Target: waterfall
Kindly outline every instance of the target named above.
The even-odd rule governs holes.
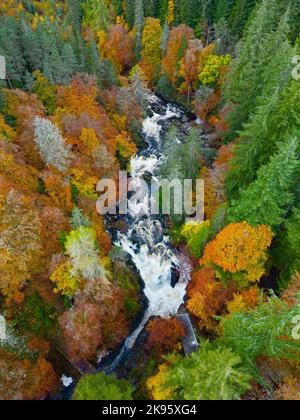
[[[137,216],[135,212],[137,203],[129,203],[129,230],[126,234],[120,233],[115,244],[123,248],[131,257],[145,284],[144,293],[149,301],[149,305],[140,324],[126,340],[124,345],[119,354],[109,368],[105,369],[107,373],[112,372],[118,365],[126,353],[132,349],[137,339],[150,317],[155,316],[168,317],[176,314],[184,299],[186,292],[186,287],[190,279],[191,268],[189,262],[175,250],[171,247],[169,238],[163,234],[163,227],[160,217],[151,215],[148,199],[138,205],[144,210],[145,217]],[[158,98],[151,95],[149,109],[152,115],[145,119],[143,125],[143,132],[148,148],[142,151],[132,159],[130,164],[132,185],[137,186],[146,173],[151,174],[154,180],[158,180],[158,171],[163,159],[161,154],[162,130],[163,121],[181,117],[183,113],[174,106],[163,107],[163,114],[154,112],[153,107],[157,110]],[[180,275],[179,280],[173,288],[171,284],[173,267],[178,268]]]

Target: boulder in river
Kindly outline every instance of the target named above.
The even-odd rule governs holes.
[[[149,172],[147,171],[146,171],[143,176],[143,179],[148,183],[146,184],[150,184],[152,180],[153,175]]]
[[[213,134],[204,134],[202,137],[203,140],[207,142],[207,143],[212,145],[213,144],[217,141],[218,137],[219,136],[215,133],[211,133]]]
[[[178,268],[174,267],[172,267],[171,270],[171,286],[174,288],[178,282],[180,278],[180,273]]]
[[[182,129],[184,133],[188,135],[190,133],[191,129],[191,125],[189,123],[185,123],[182,125]]]

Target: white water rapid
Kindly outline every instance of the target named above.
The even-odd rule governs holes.
[[[184,299],[186,292],[186,287],[190,279],[191,268],[187,259],[172,248],[168,237],[163,234],[163,228],[161,220],[158,216],[151,216],[149,202],[146,200],[140,205],[143,209],[145,216],[136,216],[134,211],[137,204],[133,203],[129,204],[129,231],[125,234],[119,232],[116,244],[130,255],[145,285],[144,293],[150,303],[139,326],[127,339],[121,351],[107,371],[112,372],[120,362],[124,353],[131,349],[150,317],[155,316],[168,317],[176,314]],[[162,107],[164,113],[160,114],[153,111],[153,115],[145,119],[143,125],[143,132],[145,139],[149,146],[146,150],[142,151],[132,159],[130,166],[131,170],[131,182],[134,187],[139,185],[145,174],[151,174],[153,179],[158,179],[158,170],[163,158],[160,152],[160,147],[163,140],[162,130],[163,122],[175,118],[181,118],[182,114],[176,107],[170,105]],[[173,268],[178,268],[180,276],[174,288],[171,284]],[[159,102],[158,98],[151,96],[149,108],[152,110],[153,105]]]

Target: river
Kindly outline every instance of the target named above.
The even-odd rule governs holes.
[[[183,304],[187,285],[190,279],[191,267],[188,258],[181,254],[171,246],[170,238],[164,234],[164,218],[160,215],[151,215],[150,208],[150,201],[136,202],[131,197],[128,203],[129,211],[126,221],[129,228],[126,234],[119,232],[115,235],[114,244],[120,247],[129,254],[144,283],[144,293],[148,302],[148,306],[141,321],[137,327],[126,340],[121,350],[110,366],[104,370],[110,374],[129,354],[141,332],[150,318],[155,316],[168,317],[177,314],[179,307]],[[130,180],[134,189],[138,189],[139,185],[146,175],[155,181],[159,180],[159,169],[164,157],[162,153],[162,146],[167,129],[172,123],[181,119],[185,113],[177,106],[164,103],[153,94],[149,99],[148,117],[143,121],[143,136],[147,147],[140,151],[130,162]],[[172,274],[174,270],[178,273],[176,285],[172,284]],[[143,209],[143,215],[137,214],[138,207]]]

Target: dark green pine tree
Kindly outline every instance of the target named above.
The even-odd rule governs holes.
[[[288,7],[289,9],[290,7],[290,17],[289,24],[291,29],[290,31],[290,35],[289,35],[292,42],[295,42],[299,36],[300,32],[300,0],[279,0],[278,3],[278,11],[279,15],[280,15],[284,14]]]
[[[84,0],[66,0],[67,8],[66,23],[71,25],[74,30],[80,31],[82,22],[83,14],[83,7],[82,7],[85,2]]]
[[[136,56],[137,60],[139,60],[142,47],[141,42],[142,38],[142,34],[144,26],[144,15],[143,0],[135,0],[135,18],[134,23],[136,30],[136,43],[135,48]]]
[[[34,78],[31,72],[26,71],[24,78],[24,83],[25,89],[29,92],[31,92],[33,87],[34,82]]]
[[[285,290],[289,284],[293,275],[298,272],[300,272],[300,207],[293,207],[289,218],[287,218],[282,229],[277,236],[276,245],[272,253],[272,260],[276,268],[280,271],[279,280],[279,287],[281,290]]]
[[[147,17],[158,17],[159,5],[159,0],[146,0],[144,3],[144,16]]]
[[[241,311],[234,313],[223,319],[222,324],[223,334],[219,341],[232,349],[235,353],[241,357],[244,367],[248,367],[254,372],[255,376],[259,376],[256,365],[257,358],[261,356],[273,358],[278,360],[289,358],[299,361],[299,357],[300,345],[298,340],[292,338],[291,330],[293,323],[293,319],[300,314],[300,307],[296,305],[291,307],[273,294],[266,302],[262,300],[256,308],[250,311]],[[289,339],[284,338],[289,336]]]
[[[250,16],[256,4],[257,4],[257,0],[236,0],[230,14],[229,21],[230,27],[234,35],[238,38],[242,36],[244,28],[247,23]]]
[[[26,64],[23,55],[21,39],[20,33],[21,33],[20,21],[15,20],[13,17],[3,18],[5,17],[0,17],[0,45],[1,55],[5,56],[6,60],[6,68],[8,76],[12,83],[15,82],[22,87],[23,83],[22,80],[25,74],[26,70]]]
[[[187,19],[188,14],[189,0],[175,0],[174,17],[174,26],[176,26],[183,23],[188,24]]]
[[[240,192],[244,190],[256,177],[256,173],[260,166],[268,162],[270,155],[274,154],[278,144],[287,134],[291,127],[300,130],[300,94],[299,83],[292,78],[292,57],[296,54],[296,50],[292,48],[287,38],[289,32],[287,22],[287,13],[283,18],[277,32],[271,40],[273,43],[273,50],[269,64],[261,76],[264,83],[264,87],[261,97],[258,101],[258,106],[251,116],[249,121],[244,127],[240,134],[240,140],[236,148],[235,155],[233,162],[233,168],[228,174],[226,181],[227,191],[230,198],[237,198]]]
[[[103,70],[103,63],[98,52],[97,45],[93,42],[91,43],[90,43],[88,48],[86,52],[87,52],[87,62],[86,60],[87,67],[86,69],[89,74],[96,76],[99,82],[101,82]]]
[[[223,18],[227,20],[229,17],[232,11],[233,6],[235,2],[235,0],[217,0],[215,6],[213,16],[214,23],[219,21]]]
[[[78,66],[77,60],[75,55],[71,44],[69,43],[65,43],[63,47],[61,52],[61,56],[62,64],[63,64],[61,80],[62,84],[69,84],[73,75],[77,72]]]
[[[112,0],[112,5],[113,3],[114,10],[117,16],[121,16],[123,13],[123,0]]]
[[[135,22],[135,0],[124,0],[125,8],[125,15],[126,21],[130,28],[131,28],[134,26]]]
[[[50,52],[45,56],[44,61],[43,68],[43,72],[48,79],[49,79],[52,84],[62,84],[66,83],[66,75],[68,71],[63,61],[59,51],[56,45],[53,45]]]
[[[157,15],[159,18],[161,22],[161,24],[164,24],[166,20],[166,18],[168,14],[168,0],[158,0],[158,4]]]
[[[35,70],[42,69],[43,57],[43,51],[42,51],[39,39],[38,34],[34,31],[24,22],[22,22],[22,46],[24,54],[24,58],[26,62],[27,70],[28,68],[31,72]]]
[[[231,223],[235,222],[246,221],[253,225],[265,224],[275,228],[281,225],[291,205],[293,205],[295,198],[294,192],[300,165],[299,154],[299,141],[297,131],[289,135],[287,139],[283,140],[276,155],[272,157],[269,163],[261,167],[258,171],[256,180],[245,190],[241,194],[239,200],[232,200],[228,212],[228,221]]]
[[[102,79],[101,84],[103,88],[107,88],[108,89],[112,87],[113,85],[118,86],[119,86],[118,75],[117,71],[115,67],[111,61],[107,60],[103,60],[102,70],[101,79]]]
[[[83,72],[87,71],[88,46],[88,45],[83,39],[79,31],[74,30],[76,31],[71,32],[70,36],[69,37],[69,42],[71,43],[75,57],[76,57],[77,65],[77,71],[79,72]]]
[[[203,17],[209,17],[204,15],[203,14],[203,0],[176,0],[175,2],[174,25],[178,25],[183,23],[195,29],[199,23],[203,20]]]
[[[235,138],[242,127],[248,120],[250,114],[254,111],[264,86],[264,82],[262,76],[269,64],[270,58],[274,52],[272,42],[269,41],[274,35],[277,23],[277,0],[262,0],[261,6],[255,13],[247,31],[238,50],[237,58],[233,61],[229,75],[225,87],[225,100],[234,105],[228,119],[230,124],[232,138]]]

